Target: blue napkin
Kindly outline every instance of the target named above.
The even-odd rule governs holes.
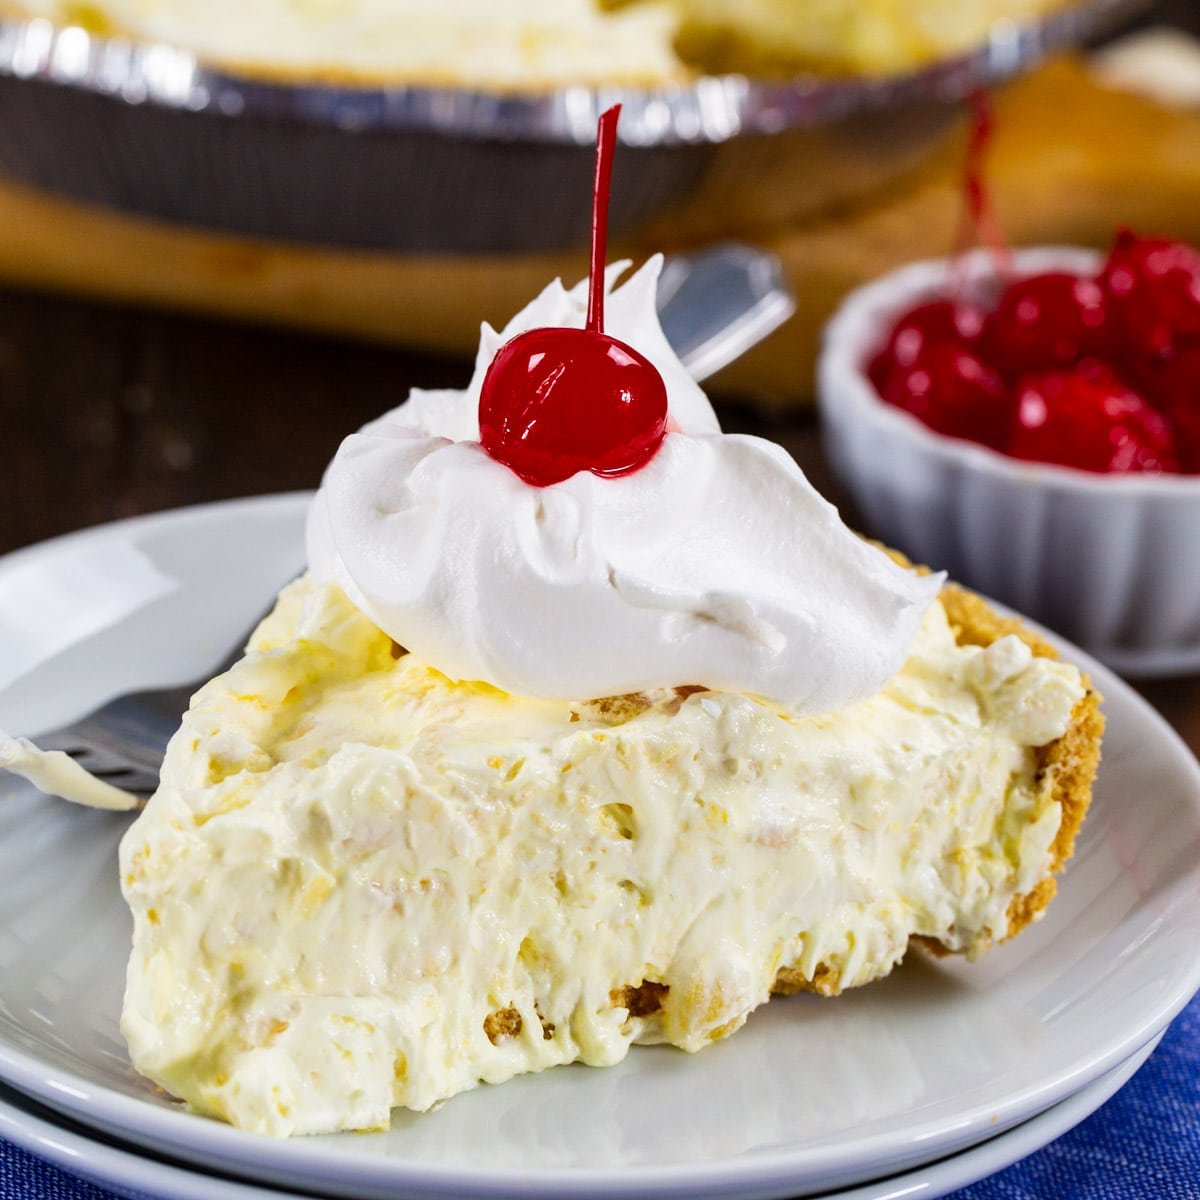
[[[1173,1024],[1155,1052],[1134,1078],[1098,1112],[1053,1144],[995,1176],[954,1193],[952,1200],[1046,1200],[1051,1197],[1067,1200],[1200,1200],[1200,995]],[[115,1200],[112,1193],[80,1181],[0,1140],[0,1200]],[[213,1200],[219,1200],[220,1188],[214,1181]]]

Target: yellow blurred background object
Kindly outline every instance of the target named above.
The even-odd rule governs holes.
[[[980,44],[999,22],[1024,23],[1067,4],[1070,0],[737,0],[667,0],[680,17],[676,47],[683,61],[713,73],[732,70],[753,73],[790,75],[805,72],[840,75],[900,73],[931,62],[965,52]],[[617,0],[604,0],[612,8]]]
[[[195,52],[202,61],[261,78],[410,84],[525,91],[571,84],[658,84],[683,80],[701,71],[790,76],[811,72],[823,75],[897,74],[977,48],[1000,23],[1031,22],[1073,0],[736,0],[444,0],[433,7],[423,0],[338,0],[334,3],[263,0],[242,4],[199,0],[0,0],[0,16],[43,19],[137,41],[167,43]]]

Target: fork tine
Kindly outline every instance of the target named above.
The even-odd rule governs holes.
[[[82,765],[86,765],[89,760],[93,760],[99,755],[95,747],[82,745],[58,746],[47,743],[42,748],[49,750],[58,749]]]
[[[129,755],[118,753],[115,747],[84,744],[75,739],[59,737],[39,737],[36,742],[39,748],[48,752],[58,751],[65,754],[89,773],[99,777],[105,777],[121,771],[155,769],[143,762],[132,763]]]
[[[152,779],[146,776],[134,773],[126,776],[116,775],[108,777],[101,777],[108,783],[140,798],[144,801],[158,790],[158,782],[157,778]]]
[[[89,773],[96,777],[113,783],[117,786],[126,786],[123,780],[145,777],[149,773],[129,766],[116,766],[104,768],[93,769]]]

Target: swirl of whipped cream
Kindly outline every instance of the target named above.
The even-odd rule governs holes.
[[[405,404],[344,440],[315,497],[308,524],[309,569],[318,581],[337,583],[369,618],[402,645],[452,678],[485,681],[510,693],[556,699],[590,699],[659,687],[692,684],[759,695],[806,714],[832,709],[876,693],[902,665],[923,613],[940,589],[941,576],[916,576],[852,534],[782,448],[760,438],[723,434],[707,399],[673,354],[657,321],[654,300],[661,259],[654,258],[614,292],[607,306],[606,330],[648,356],[667,385],[670,431],[649,464],[628,475],[603,479],[585,471],[547,488],[531,487],[479,445],[478,405],[483,376],[498,346],[518,333],[541,325],[584,325],[586,283],[566,292],[557,280],[497,334],[485,324],[474,376],[466,391],[414,392]],[[625,263],[609,271],[609,287]]]

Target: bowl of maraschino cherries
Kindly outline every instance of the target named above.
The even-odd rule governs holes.
[[[824,438],[833,469],[858,505],[868,532],[1047,624],[1132,675],[1165,675],[1200,670],[1200,250],[1177,240],[1121,230],[1106,254],[1067,246],[1008,251],[1001,246],[903,268],[850,294],[827,329],[817,377]]]

